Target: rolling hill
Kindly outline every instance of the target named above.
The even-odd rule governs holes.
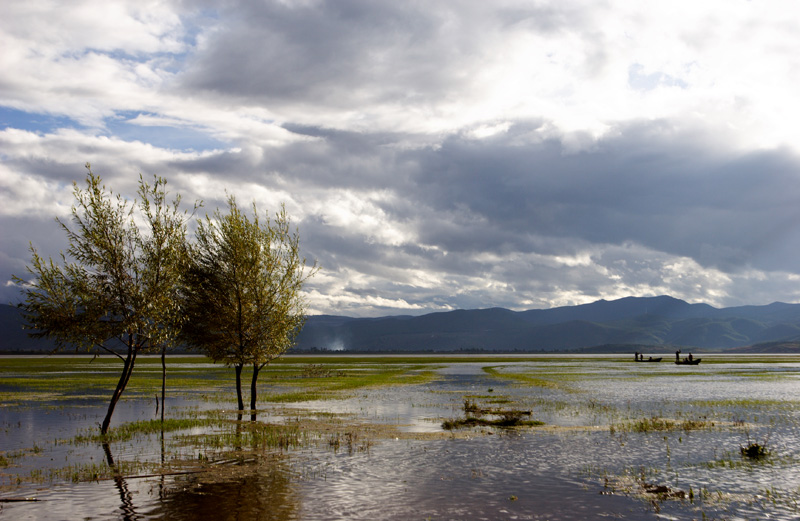
[[[706,304],[692,304],[667,296],[653,297],[629,297],[611,301],[601,300],[589,304],[519,312],[501,308],[430,313],[422,316],[391,316],[375,318],[359,318],[325,315],[310,316],[297,341],[298,350],[319,350],[375,352],[386,351],[404,352],[421,351],[483,351],[510,352],[578,350],[600,346],[645,346],[684,347],[723,350],[759,345],[758,349],[768,349],[772,346],[785,352],[791,344],[800,342],[800,304],[773,303],[769,305],[715,308]],[[0,304],[0,351],[41,351],[53,349],[52,341],[30,339],[22,329],[18,309]]]
[[[498,308],[434,313],[417,317],[406,316],[357,319],[347,317],[311,316],[298,338],[298,347],[338,350],[371,351],[391,350],[396,351],[552,351],[581,349],[594,346],[615,345],[678,346],[712,349],[728,349],[760,343],[800,341],[800,304],[773,303],[769,305],[717,308],[704,304],[692,304],[667,296],[654,297],[629,297],[611,301],[601,300],[590,304],[519,312]]]

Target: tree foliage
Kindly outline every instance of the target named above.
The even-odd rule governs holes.
[[[187,275],[186,307],[188,318],[183,336],[188,344],[200,349],[213,359],[235,368],[238,405],[240,410],[244,409],[241,387],[241,373],[244,365],[253,365],[253,374],[251,384],[251,409],[255,410],[258,372],[267,364],[290,348],[305,319],[305,304],[300,293],[304,281],[316,271],[316,264],[308,269],[299,249],[299,233],[292,228],[284,207],[273,217],[260,218],[255,203],[250,217],[238,207],[234,197],[228,196],[228,213],[217,212],[199,223],[191,253],[193,263]]]
[[[186,243],[186,214],[179,209],[180,197],[167,201],[166,180],[157,176],[150,184],[140,176],[137,201],[129,202],[105,187],[87,162],[86,188],[80,188],[76,182],[73,188],[75,203],[72,208],[71,224],[57,220],[69,240],[69,249],[57,260],[43,259],[31,245],[32,259],[27,271],[33,276],[29,282],[14,278],[23,285],[24,301],[20,306],[33,336],[53,338],[58,347],[97,347],[118,357],[123,361],[123,368],[101,428],[103,435],[107,432],[115,406],[128,383],[138,354],[146,350],[163,350],[175,343],[185,316],[181,309],[180,289],[187,264]]]

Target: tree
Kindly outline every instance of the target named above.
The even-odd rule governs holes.
[[[291,346],[305,319],[305,306],[300,291],[303,283],[316,272],[316,263],[308,270],[299,250],[299,234],[291,229],[290,222],[283,206],[273,219],[260,220],[256,204],[252,208],[252,218],[241,211],[233,196],[228,196],[228,214],[223,215],[219,211],[199,223],[191,255],[193,263],[187,276],[186,309],[188,317],[183,337],[189,345],[200,349],[213,359],[235,368],[238,409],[243,410],[241,375],[244,365],[253,364],[251,385],[251,411],[256,409],[258,373],[265,365],[285,352]]]
[[[57,221],[66,234],[69,242],[67,253],[60,253],[60,262],[42,258],[31,245],[32,259],[28,271],[33,277],[32,281],[15,280],[23,285],[24,301],[20,306],[32,336],[54,338],[57,348],[74,347],[97,348],[117,356],[124,364],[101,427],[101,434],[107,433],[115,407],[130,379],[138,354],[146,350],[161,350],[164,371],[163,352],[175,343],[184,317],[181,311],[180,286],[187,263],[185,214],[179,211],[180,196],[167,202],[166,180],[157,176],[151,185],[140,176],[138,195],[141,200],[130,203],[106,188],[87,163],[86,189],[72,184],[76,203],[72,208],[72,228],[58,218]],[[164,395],[165,373],[162,373],[162,403]]]

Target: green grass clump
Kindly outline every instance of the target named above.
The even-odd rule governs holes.
[[[764,442],[752,441],[748,439],[748,443],[746,445],[740,446],[740,453],[742,457],[750,460],[757,461],[769,458],[771,455],[771,450],[768,448],[766,439]]]
[[[284,450],[302,446],[308,442],[308,436],[297,425],[286,425],[268,424],[257,422],[240,422],[234,429],[232,424],[224,432],[214,433],[207,433],[199,435],[187,435],[182,438],[183,443],[190,446],[218,450],[245,450],[262,451],[268,449],[280,449]]]
[[[206,427],[217,423],[209,419],[191,418],[189,419],[165,419],[163,423],[159,420],[147,420],[127,423],[111,429],[106,435],[96,434],[80,434],[73,439],[77,443],[92,443],[96,442],[105,443],[112,443],[116,442],[127,441],[141,435],[149,435],[164,432],[170,432],[200,427]]]
[[[480,426],[505,428],[529,426],[539,426],[544,425],[544,422],[537,420],[524,420],[520,417],[515,415],[506,415],[494,420],[469,416],[463,419],[445,420],[442,424],[442,428],[446,430],[450,430]]]
[[[698,420],[690,419],[678,421],[656,417],[652,417],[624,423],[611,425],[611,431],[643,433],[655,432],[676,431],[680,430],[687,431],[707,429],[713,427],[715,423],[705,420]]]
[[[509,427],[526,426],[534,426],[543,425],[543,422],[536,420],[524,420],[523,417],[532,415],[532,411],[514,410],[516,409],[504,410],[480,407],[477,402],[468,398],[464,400],[465,419],[445,420],[442,424],[442,428],[446,430],[451,430],[459,428],[482,426],[497,427],[505,428]],[[481,416],[488,415],[495,416],[495,419],[486,419]]]

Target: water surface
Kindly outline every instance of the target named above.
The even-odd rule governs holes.
[[[349,446],[318,442],[281,450],[261,451],[238,460],[220,462],[220,472],[144,477],[126,476],[95,482],[72,483],[66,478],[16,484],[15,477],[76,462],[107,464],[107,451],[98,444],[62,443],[82,430],[95,428],[105,412],[105,397],[52,401],[43,400],[0,408],[0,437],[2,454],[21,453],[2,471],[1,499],[37,498],[37,502],[1,502],[0,519],[274,519],[635,519],[797,519],[800,494],[800,362],[781,357],[723,358],[694,367],[678,367],[671,363],[637,364],[623,357],[545,357],[485,361],[478,357],[457,357],[436,365],[437,378],[425,384],[358,389],[337,399],[260,405],[259,421],[285,424],[303,415],[331,414],[344,423],[392,426],[399,435],[360,439]],[[483,427],[449,433],[442,430],[442,420],[464,417],[465,399],[491,407],[527,410],[547,424],[543,427],[506,429]],[[159,461],[165,458],[197,459],[196,448],[171,443],[188,432],[173,432],[163,441],[156,435],[110,445],[114,460]],[[184,393],[170,399],[170,414],[230,409],[232,404]],[[132,398],[121,401],[113,424],[155,418],[153,398]],[[706,422],[706,429],[637,432],[625,426],[654,416],[678,422],[689,420]],[[766,463],[743,460],[738,448],[752,439],[768,445],[773,455]],[[647,495],[642,484],[665,486],[673,496]]]

